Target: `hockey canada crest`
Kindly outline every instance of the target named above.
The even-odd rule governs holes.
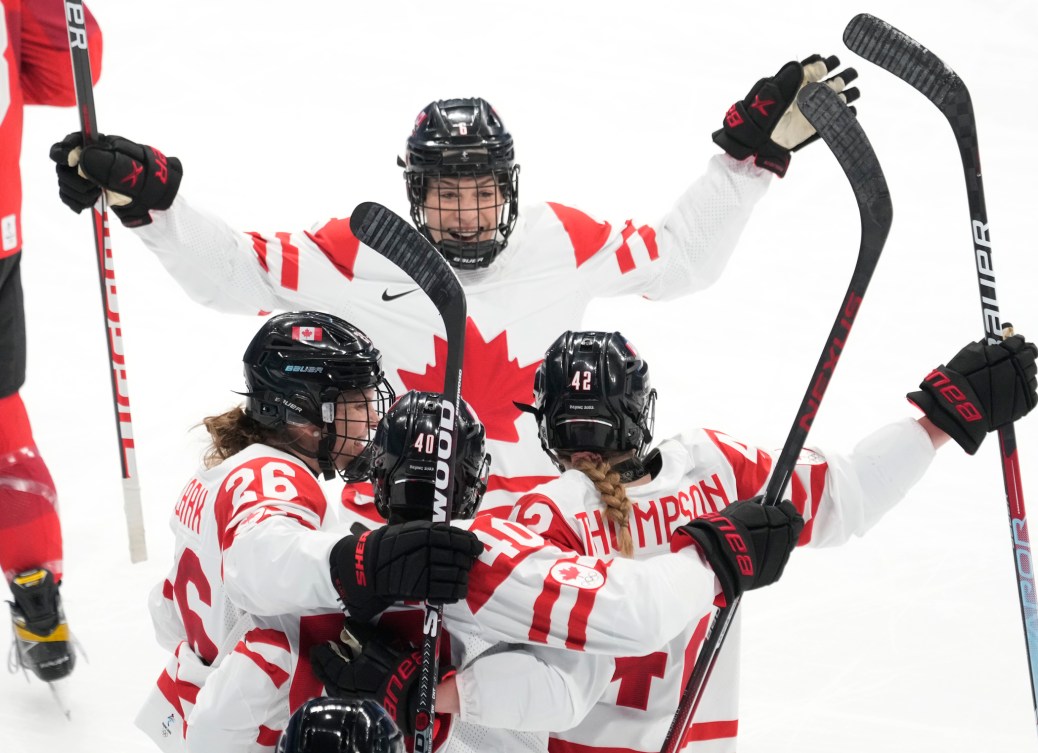
[[[560,584],[584,590],[597,590],[605,584],[605,576],[596,569],[574,562],[561,562],[555,564],[550,571],[550,577]]]

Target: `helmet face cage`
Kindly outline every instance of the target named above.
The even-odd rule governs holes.
[[[619,332],[565,332],[548,350],[535,375],[534,395],[542,447],[558,467],[563,468],[559,458],[581,451],[594,452],[606,457],[633,450],[636,457],[643,456],[653,435],[656,391],[651,387],[647,364]]]
[[[518,216],[518,184],[519,166],[515,164],[513,141],[494,109],[482,98],[439,100],[421,110],[405,149],[404,174],[413,223],[452,265],[459,268],[479,268],[488,266],[506,246]]]
[[[276,753],[406,753],[402,732],[384,709],[372,699],[350,700],[339,698],[320,697],[308,701],[293,714],[276,747]]]
[[[279,314],[267,321],[250,343],[243,358],[247,389],[245,413],[262,425],[274,429],[284,429],[291,425],[320,427],[321,433],[316,450],[306,450],[296,442],[290,445],[293,452],[315,458],[327,479],[336,471],[347,481],[365,480],[369,468],[367,451],[371,437],[371,422],[381,416],[392,402],[393,392],[382,371],[380,354],[363,332],[337,317],[317,312]],[[339,418],[338,406],[342,406],[347,420]],[[353,460],[343,464],[345,456],[352,456]],[[363,403],[359,411],[356,403]]]
[[[390,409],[379,424],[372,445],[372,480],[375,505],[381,516],[391,522],[431,519],[435,499],[438,453],[440,449],[439,428],[442,396],[438,393],[412,391],[404,394]],[[490,458],[485,452],[485,429],[465,402],[461,401],[456,417],[457,445],[451,518],[468,519],[474,515],[486,490]]]

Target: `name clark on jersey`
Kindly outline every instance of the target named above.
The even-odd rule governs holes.
[[[208,495],[207,489],[196,479],[192,479],[184,489],[175,509],[175,514],[180,523],[193,532],[199,534],[202,515]]]

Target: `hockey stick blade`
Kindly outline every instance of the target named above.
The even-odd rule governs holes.
[[[868,140],[856,119],[836,93],[823,84],[808,84],[798,96],[798,106],[833,152],[848,178],[858,206],[861,223],[861,239],[857,260],[846,295],[810,380],[796,417],[765,490],[764,504],[776,505],[781,501],[820,404],[839,359],[888,235],[892,217],[892,206],[883,173]],[[674,753],[684,746],[687,728],[691,723],[741,600],[738,596],[716,614],[684,689],[678,707],[661,749],[661,753]]]
[[[975,115],[968,90],[961,78],[937,56],[911,37],[876,17],[861,13],[852,20],[845,29],[844,41],[851,50],[910,84],[934,104],[947,119],[957,143],[966,185],[971,227],[971,238],[981,304],[982,321],[987,342],[992,345],[1003,339],[1003,329],[996,290],[989,225],[985,203]],[[998,433],[1003,477],[1031,686],[1032,708],[1038,723],[1038,586],[1031,563],[1031,552],[1015,429],[1011,424],[999,429]]]
[[[387,208],[374,202],[365,202],[356,207],[350,218],[350,228],[358,239],[398,266],[412,278],[426,294],[441,314],[460,304],[464,316],[465,296],[457,277],[447,262],[426,239],[411,225]]]
[[[452,490],[456,464],[457,432],[456,412],[460,404],[461,377],[467,319],[467,304],[465,294],[456,275],[442,255],[411,225],[387,208],[376,203],[366,202],[357,206],[349,219],[351,230],[358,239],[395,264],[413,279],[434,304],[443,320],[447,342],[447,351],[439,430],[441,438],[438,443],[437,488]],[[426,603],[414,741],[414,753],[432,753],[436,681],[439,661],[438,642],[442,621],[442,607]],[[438,495],[433,510],[433,521],[449,523],[452,504],[451,495]],[[445,446],[448,454],[445,460],[440,452]]]
[[[956,110],[964,99],[969,101],[968,91],[959,76],[937,56],[913,39],[888,23],[872,15],[863,13],[854,17],[844,31],[843,40],[849,49],[865,59],[883,68],[915,88],[944,112]]]

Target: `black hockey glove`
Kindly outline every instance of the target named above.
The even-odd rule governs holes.
[[[327,694],[351,699],[370,698],[379,703],[393,718],[406,735],[413,735],[418,702],[418,682],[421,666],[421,652],[409,643],[389,635],[376,633],[377,628],[348,620],[344,636],[351,639],[347,642],[327,642],[313,646],[310,651],[310,661],[315,676],[323,682]],[[455,667],[440,664],[438,683],[457,673]]]
[[[937,427],[946,433],[969,454],[975,454],[987,433],[1013,422],[1030,412],[1038,402],[1036,391],[1036,359],[1038,348],[1020,335],[1014,335],[999,343],[988,345],[981,341],[968,344],[947,363],[933,370],[922,382],[919,390],[908,394],[908,399],[920,408]]]
[[[469,570],[483,549],[483,543],[471,532],[444,524],[425,521],[413,521],[398,525],[389,525],[355,536],[346,536],[334,545],[330,555],[331,579],[349,613],[357,619],[368,620],[396,601],[428,601],[435,604],[453,603],[466,596]]]
[[[759,80],[751,89],[745,98],[731,106],[725,116],[723,127],[713,133],[713,141],[734,158],[740,160],[754,156],[756,165],[784,177],[791,158],[791,151],[795,151],[818,138],[818,134],[799,110],[796,101],[797,92],[808,83],[819,81],[840,65],[838,58],[834,56],[824,59],[819,55],[813,55],[799,63],[792,61],[786,63],[775,76]],[[857,99],[860,93],[856,88],[844,90],[845,86],[857,77],[855,69],[848,69],[824,81],[848,103]]]
[[[80,175],[78,169],[78,158],[82,143],[82,133],[76,132],[50,147],[50,158],[55,161],[59,188],[59,196],[62,202],[78,214],[94,205],[101,192],[101,187],[94,182]],[[74,153],[75,157],[70,161],[70,156]]]
[[[790,501],[783,501],[777,506],[760,505],[761,496],[745,501],[738,501],[724,508],[721,512],[699,517],[676,529],[673,548],[677,549],[694,542],[710,564],[721,585],[726,604],[746,591],[770,585],[779,579],[804,527],[804,520]],[[690,537],[693,542],[680,541],[682,537]]]
[[[139,144],[117,136],[100,135],[96,143],[82,148],[82,133],[75,132],[51,147],[50,158],[57,163],[59,194],[63,202],[77,212],[94,204],[98,193],[87,186],[91,183],[106,191],[109,205],[125,227],[138,227],[152,222],[150,211],[168,209],[176,196],[183,173],[180,161],[174,157],[168,158],[155,148]]]

